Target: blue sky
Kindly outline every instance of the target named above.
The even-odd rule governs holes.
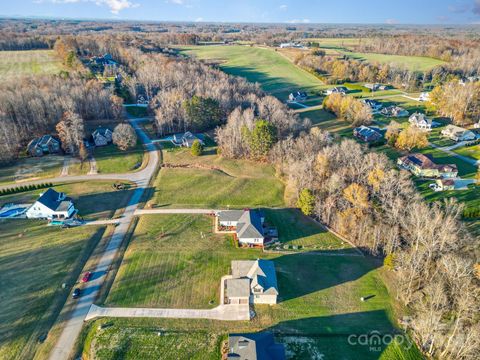
[[[317,23],[338,23],[435,24],[480,24],[480,0],[328,0],[1,0],[0,16],[30,16],[63,18],[114,19],[137,20],[232,22]]]

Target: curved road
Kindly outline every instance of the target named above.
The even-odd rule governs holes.
[[[142,170],[131,174],[105,174],[74,176],[68,176],[39,181],[41,183],[46,181],[55,182],[75,181],[98,180],[126,180],[135,182],[137,186],[131,198],[110,239],[98,264],[93,273],[94,277],[83,290],[82,295],[77,301],[66,322],[58,340],[50,355],[50,360],[67,360],[71,353],[89,310],[106,279],[106,275],[129,228],[139,204],[139,202],[155,171],[159,163],[159,152],[148,136],[137,123],[145,119],[129,119],[129,121],[135,129],[149,154],[148,163],[146,167]],[[32,184],[37,182],[25,183]]]

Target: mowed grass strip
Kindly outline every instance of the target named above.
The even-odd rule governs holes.
[[[0,51],[0,78],[5,79],[19,78],[24,76],[48,74],[58,74],[62,69],[62,65],[59,59],[55,55],[54,50],[26,50],[24,51]]]
[[[324,88],[323,83],[313,75],[299,68],[292,63],[285,57],[272,49],[246,46],[234,45],[236,46],[191,46],[179,47],[181,51],[187,54],[196,56],[200,59],[216,60],[220,61],[220,68],[227,73],[232,75],[244,77],[251,82],[258,82],[265,91],[270,92],[280,92],[275,95],[285,101],[288,97],[288,93],[296,89],[301,89],[305,91],[316,91]]]
[[[115,145],[111,144],[107,146],[94,148],[95,150],[93,155],[97,163],[97,169],[99,173],[113,173],[120,174],[129,172],[139,169],[143,161],[144,149],[139,141],[134,148],[124,151],[119,150]]]
[[[64,281],[71,285],[76,279],[80,272],[83,265],[81,254],[89,252],[103,235],[103,227],[82,227],[65,230],[58,227],[46,227],[45,222],[30,220],[0,220],[0,281],[1,287],[0,306],[2,310],[0,314],[0,358],[5,359],[31,358],[38,336],[47,332],[55,314],[55,308],[67,295],[69,290],[62,290],[61,285]]]

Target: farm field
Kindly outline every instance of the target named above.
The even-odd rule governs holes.
[[[280,296],[279,304],[272,306],[255,306],[257,315],[251,322],[227,323],[200,320],[190,321],[160,319],[147,321],[136,319],[113,319],[113,331],[117,333],[126,326],[136,327],[150,323],[151,328],[162,328],[167,331],[204,331],[224,336],[229,332],[269,329],[279,334],[294,333],[306,337],[328,335],[338,340],[334,348],[341,353],[353,354],[359,351],[348,346],[344,334],[365,332],[376,330],[383,332],[393,331],[393,308],[388,292],[382,281],[380,264],[372,258],[357,256],[341,256],[349,247],[342,248],[342,242],[312,222],[305,231],[305,222],[296,217],[296,211],[286,209],[284,214],[273,223],[289,221],[290,232],[283,235],[293,241],[315,243],[318,249],[326,249],[323,253],[267,254],[255,249],[239,249],[234,247],[228,235],[212,235],[213,218],[199,215],[150,215],[141,218],[126,252],[121,266],[106,301],[107,306],[172,307],[210,308],[218,304],[220,279],[222,275],[228,274],[231,260],[264,258],[273,259],[276,265]],[[97,345],[97,340],[87,340],[85,352],[97,348],[110,347],[105,339],[102,346]],[[360,302],[359,297],[373,295],[368,301]],[[109,360],[112,355],[100,356],[98,351],[96,358]],[[318,347],[332,346],[331,342],[314,345]],[[373,357],[366,352],[364,359],[377,358],[378,353]],[[134,343],[141,341],[141,336],[135,335]],[[133,337],[137,329],[129,333]],[[294,351],[303,351],[301,346]],[[152,340],[152,350],[156,341]],[[98,336],[103,339],[103,333]],[[159,347],[164,340],[160,340]]]
[[[431,69],[436,66],[444,64],[446,63],[444,61],[428,57],[395,55],[372,53],[367,53],[353,52],[346,50],[338,49],[339,52],[352,58],[369,62],[371,63],[376,62],[383,64],[388,64],[393,67],[403,68],[412,71],[426,71]]]
[[[88,220],[110,219],[117,211],[117,209],[121,211],[126,205],[131,195],[132,189],[120,190],[114,190],[112,186],[113,182],[109,181],[90,181],[88,182],[83,182],[60,184],[53,186],[56,191],[63,192],[73,199],[75,206],[79,211],[79,215]],[[37,189],[39,190],[30,191],[9,195],[0,196],[0,206],[7,203],[22,203],[24,204],[33,203],[45,189]],[[12,222],[17,220],[11,220]]]
[[[189,207],[229,207],[238,208],[260,206],[274,207],[283,205],[284,184],[275,175],[273,167],[267,164],[260,166],[256,163],[244,160],[233,160],[225,159],[215,154],[215,147],[207,147],[204,155],[197,157],[191,155],[190,150],[177,148],[164,151],[164,162],[167,166],[162,168],[155,183],[155,193],[151,202],[156,206]]]
[[[297,67],[286,58],[275,51],[271,49],[235,45],[237,46],[198,46],[180,47],[182,53],[195,56],[200,59],[215,60],[220,61],[220,68],[230,75],[241,76],[252,82],[258,82],[265,91],[269,92],[283,100],[287,99],[289,93],[294,90],[299,89],[306,91],[310,93],[319,91],[327,87],[320,80],[313,75]]]
[[[46,335],[56,316],[60,310],[72,284],[77,280],[84,263],[93,249],[104,233],[104,227],[82,227],[65,230],[58,227],[47,227],[43,221],[25,220],[0,220],[0,281],[2,289],[2,295],[0,299],[0,358],[9,359],[33,358],[33,353],[39,344],[38,337]],[[62,290],[61,283],[69,284],[68,289]]]
[[[0,78],[4,80],[14,78],[19,78],[24,76],[50,74],[58,74],[62,69],[61,61],[56,58],[53,50],[27,50],[25,51],[0,51]]]

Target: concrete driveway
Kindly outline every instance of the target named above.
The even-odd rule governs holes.
[[[156,308],[130,308],[108,307],[101,307],[94,305],[91,306],[85,320],[89,320],[100,317],[116,317],[139,318],[177,318],[200,319],[207,319],[227,321],[235,321],[250,320],[250,309],[248,304],[237,305],[230,304],[226,305],[220,305],[211,309],[178,309]]]

